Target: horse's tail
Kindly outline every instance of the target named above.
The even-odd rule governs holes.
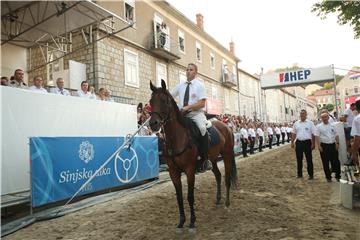
[[[230,181],[231,185],[235,190],[237,187],[238,178],[237,175],[237,170],[235,158],[235,154],[232,146],[232,152],[231,164]],[[232,141],[233,144],[231,145],[234,146],[234,137],[233,133],[231,133]]]

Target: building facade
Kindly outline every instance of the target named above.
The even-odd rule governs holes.
[[[350,104],[360,97],[360,67],[354,67],[352,70],[355,72],[350,72],[345,75],[336,86],[337,91],[337,95],[340,111],[340,113],[342,113],[348,108]]]
[[[110,89],[114,97],[122,102],[136,104],[140,102],[146,103],[150,98],[150,92],[149,84],[151,80],[155,85],[160,86],[161,79],[165,80],[169,89],[174,88],[179,83],[186,80],[185,71],[188,63],[195,63],[198,67],[198,77],[205,85],[209,103],[207,107],[209,112],[218,114],[222,113],[239,114],[237,67],[239,60],[234,54],[234,49],[230,50],[224,47],[204,31],[204,24],[202,14],[196,15],[196,25],[181,13],[165,1],[141,1],[126,0],[122,1],[96,1],[99,5],[135,25],[110,37],[105,38],[106,32],[103,28],[93,26],[92,33],[97,39],[104,38],[79,51],[68,55],[52,64],[37,69],[29,73],[29,84],[35,75],[40,75],[45,79],[48,85],[54,84],[55,77],[69,69],[69,60],[84,64],[86,73],[86,78],[97,90],[103,87]],[[31,58],[27,63],[33,67],[42,63],[42,52],[34,47],[31,51]],[[82,44],[84,38],[84,32],[72,32],[72,45]],[[116,18],[112,24],[117,27],[125,24]]]
[[[240,68],[238,69],[239,85],[239,97],[240,115],[243,115],[251,117],[262,120],[261,118],[262,112],[262,106],[260,78],[257,76],[251,74]]]

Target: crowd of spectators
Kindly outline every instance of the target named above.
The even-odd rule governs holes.
[[[100,88],[96,94],[95,88],[86,81],[82,81],[81,85],[79,90],[73,93],[72,93],[63,86],[65,86],[65,82],[63,78],[58,78],[56,81],[56,86],[49,89],[49,92],[44,86],[44,82],[42,76],[35,76],[33,79],[33,86],[29,86],[25,83],[24,78],[24,71],[21,69],[16,69],[13,76],[9,78],[5,76],[1,77],[1,86],[7,86],[17,88],[25,89],[27,90],[45,94],[51,93],[53,94],[57,94],[65,96],[75,96],[84,98],[100,100],[105,101],[114,102],[114,100],[111,96],[111,90],[104,88]]]

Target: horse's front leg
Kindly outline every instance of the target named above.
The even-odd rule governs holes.
[[[181,178],[181,172],[176,169],[169,169],[169,173],[175,188],[176,192],[177,199],[179,210],[180,217],[179,218],[179,223],[177,226],[177,228],[183,228],[183,226],[185,222],[185,215],[183,201],[182,187]]]
[[[189,228],[195,228],[195,223],[196,219],[194,207],[194,193],[195,175],[195,169],[190,169],[192,170],[187,171],[186,176],[187,174],[188,192],[188,201],[190,209],[190,212],[191,214]]]

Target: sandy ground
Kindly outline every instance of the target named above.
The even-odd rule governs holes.
[[[333,239],[360,240],[360,211],[348,210],[339,205],[339,182],[326,183],[323,173],[318,152],[314,152],[315,180],[296,179],[296,167],[295,154],[289,145],[252,156],[244,161],[238,161],[239,187],[231,192],[231,205],[229,209],[225,209],[222,201],[221,207],[215,207],[215,180],[211,171],[197,176],[195,193],[197,216],[197,228],[195,233],[189,233],[187,226],[180,234],[175,228],[178,221],[178,213],[175,192],[171,182],[164,183],[142,192],[137,193],[76,212],[60,218],[38,222],[3,239],[100,239],[215,239],[288,239]],[[187,218],[189,214],[187,202],[185,202]],[[183,180],[184,189],[186,184]]]

